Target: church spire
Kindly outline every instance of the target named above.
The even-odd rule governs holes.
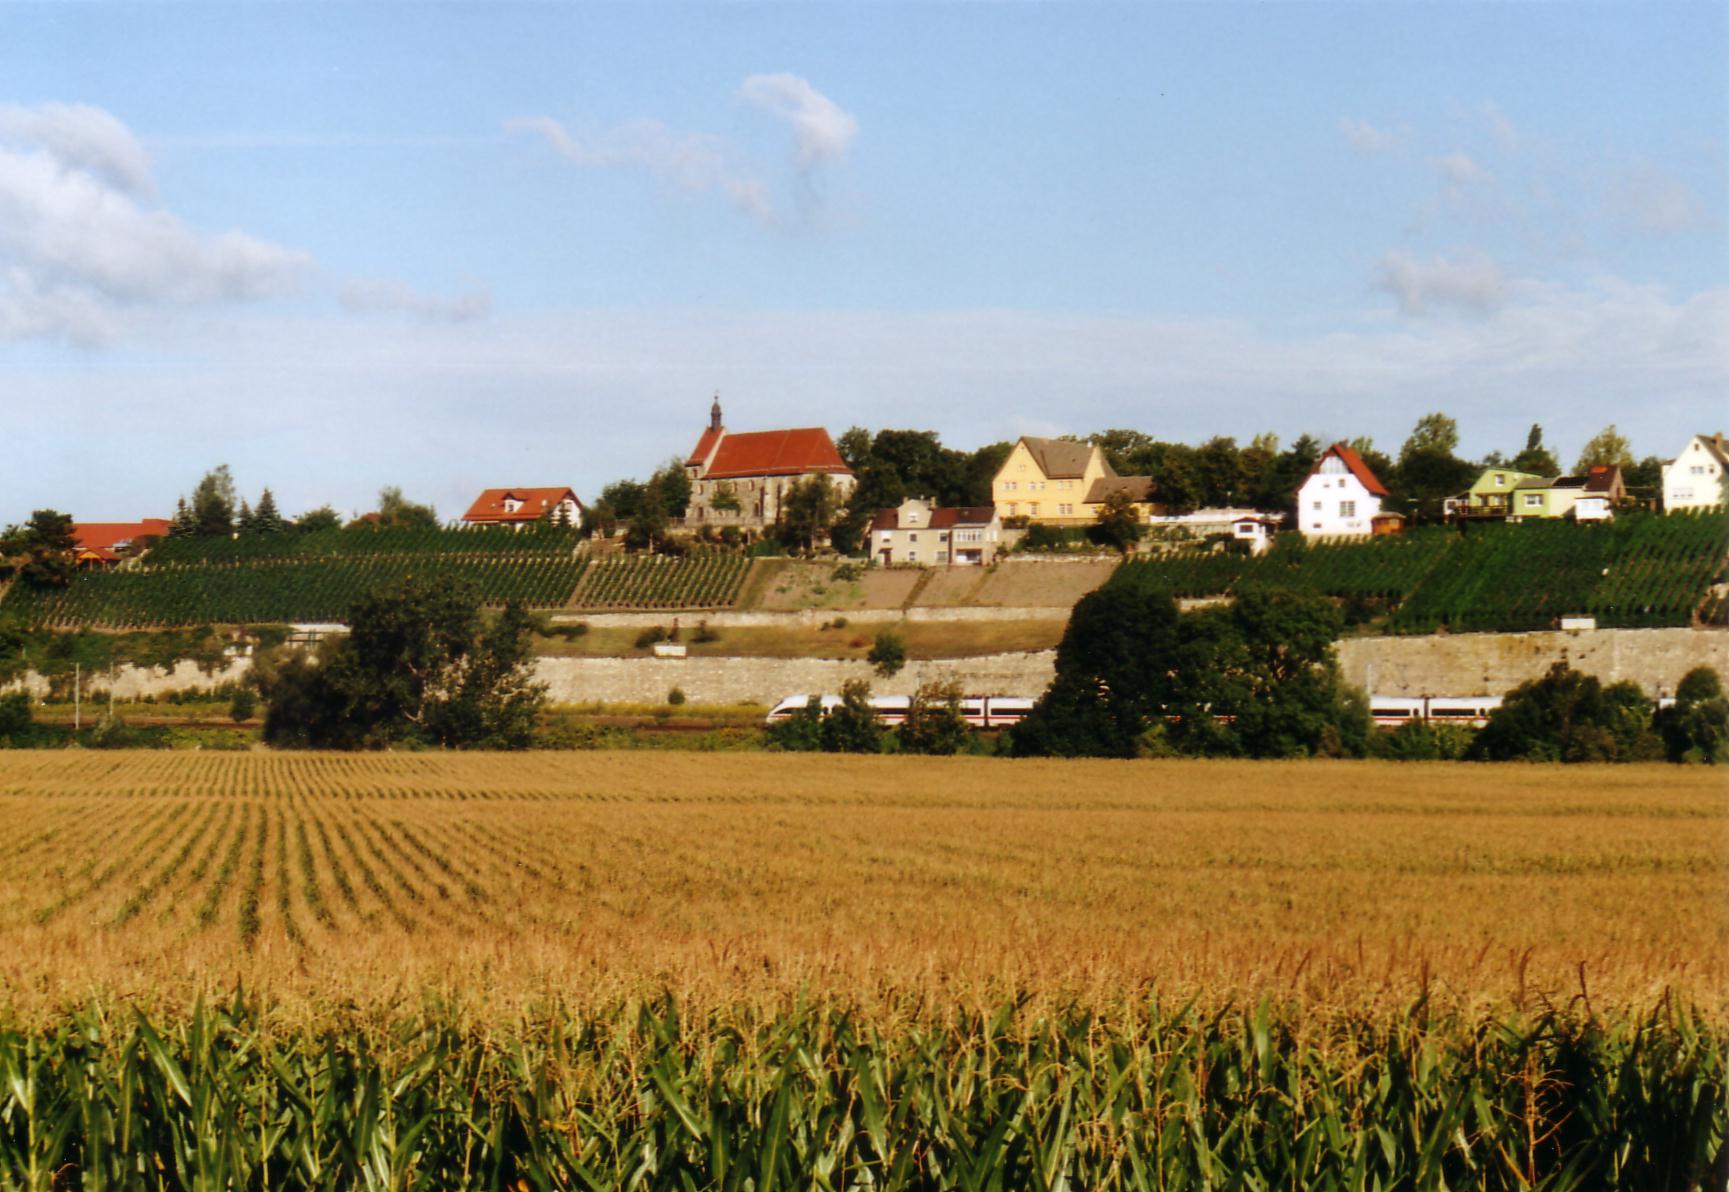
[[[711,407],[710,422],[710,429],[717,431],[721,429],[722,421],[722,413],[717,390]]]

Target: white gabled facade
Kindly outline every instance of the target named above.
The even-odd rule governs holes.
[[[1676,458],[1663,465],[1663,510],[1668,511],[1724,505],[1729,491],[1729,440],[1722,434],[1694,435]]]
[[[1299,532],[1310,537],[1367,536],[1373,532],[1372,519],[1381,512],[1386,490],[1353,448],[1343,443],[1336,443],[1324,453],[1298,491],[1296,515]]]

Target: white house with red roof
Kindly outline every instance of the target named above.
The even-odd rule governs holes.
[[[987,565],[994,560],[1001,540],[1001,520],[994,505],[975,507],[942,507],[925,500],[909,498],[896,507],[878,510],[868,529],[868,549],[872,556],[887,566],[896,563],[952,565]]]
[[[710,420],[685,463],[692,490],[685,516],[687,528],[732,526],[759,531],[778,522],[784,498],[794,485],[813,476],[826,476],[832,482],[839,502],[846,502],[856,482],[825,428],[802,428],[736,433],[725,428],[718,396],[711,407]]]
[[[1374,531],[1373,521],[1382,511],[1382,502],[1390,494],[1357,452],[1346,443],[1334,443],[1325,451],[1299,489],[1296,508],[1298,530],[1305,535],[1313,537],[1368,536]]]
[[[504,525],[518,528],[541,521],[562,522],[572,527],[581,527],[584,509],[572,489],[565,487],[517,487],[486,489],[473,503],[461,520],[468,526]]]

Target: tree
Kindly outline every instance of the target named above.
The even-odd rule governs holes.
[[[330,505],[326,504],[302,514],[294,523],[294,528],[301,533],[308,533],[337,528],[341,525],[340,515]]]
[[[326,640],[315,662],[298,653],[276,668],[266,687],[265,738],[275,745],[322,748],[378,748],[403,741],[457,748],[523,748],[529,743],[546,687],[532,681],[532,621],[513,604],[489,627],[484,624],[473,588],[447,579],[411,579],[398,589],[378,592],[357,602],[349,612],[350,634]]]
[[[777,536],[787,545],[808,551],[827,536],[840,511],[839,501],[832,481],[825,473],[806,477],[794,482],[783,497],[779,513]]]
[[[434,507],[409,501],[398,486],[386,486],[379,491],[377,512],[379,525],[391,528],[418,528],[431,529],[438,528],[439,524]]]
[[[1478,469],[1474,463],[1455,458],[1454,451],[1458,443],[1457,424],[1450,416],[1432,412],[1420,418],[1401,449],[1392,484],[1410,504],[1410,512],[1419,519],[1439,520],[1445,499],[1467,489],[1475,478]]]
[[[0,553],[13,558],[12,567],[23,582],[37,589],[62,587],[69,583],[74,570],[73,553],[77,546],[72,516],[50,509],[34,510],[29,521],[6,532]]]
[[[170,522],[168,537],[187,537],[195,535],[197,531],[197,525],[191,509],[184,496],[177,498],[175,513]]]
[[[262,492],[252,518],[252,527],[254,532],[262,534],[278,534],[284,532],[288,527],[279,511],[272,491],[267,486]]]
[[[884,629],[877,634],[867,658],[879,676],[885,678],[891,677],[905,667],[906,651],[904,641],[896,631]]]
[[[1574,473],[1584,475],[1592,466],[1616,465],[1628,470],[1636,465],[1629,441],[1619,433],[1615,425],[1611,423],[1585,444],[1575,466]]]
[[[653,550],[659,548],[666,540],[668,521],[665,501],[661,494],[660,481],[658,477],[643,488],[627,526],[624,545],[633,550]]]
[[[903,753],[951,754],[960,752],[967,742],[967,720],[961,713],[961,684],[954,682],[931,681],[920,685],[907,709],[907,717],[900,729],[900,746]]]
[[[675,457],[666,462],[651,478],[650,484],[658,494],[665,516],[669,520],[680,520],[684,518],[692,497],[692,483],[681,458]]]
[[[1456,420],[1442,413],[1434,412],[1420,417],[1401,449],[1400,458],[1401,463],[1413,454],[1428,453],[1450,456],[1456,451],[1459,440]]]
[[[718,481],[715,486],[710,502],[711,507],[716,511],[738,512],[742,507],[733,484],[729,481]]]
[[[1127,555],[1141,539],[1145,529],[1138,514],[1134,498],[1126,491],[1115,489],[1107,494],[1101,505],[1094,524],[1088,528],[1088,536],[1095,544],[1112,548]]]
[[[822,723],[823,749],[828,752],[880,753],[883,731],[881,721],[870,702],[870,687],[867,681],[854,679],[843,682],[840,705],[832,710]]]
[[[1666,755],[1671,762],[1702,764],[1729,764],[1729,701],[1725,697],[1721,678],[1717,671],[1702,665],[1688,672],[1678,686],[1674,705],[1659,712],[1656,718],[1656,727],[1663,740]]]
[[[1559,464],[1552,452],[1543,443],[1543,432],[1540,424],[1532,424],[1524,448],[1508,462],[1508,467],[1513,470],[1544,477],[1554,477],[1560,474]]]
[[[1012,751],[1019,756],[1135,756],[1142,737],[1157,717],[1162,719],[1172,694],[1170,664],[1178,642],[1178,613],[1174,602],[1167,593],[1144,592],[1126,586],[1108,585],[1084,597],[1074,609],[1058,649],[1054,681],[1010,738]]]
[[[20,691],[0,695],[0,744],[16,744],[29,738],[34,727],[31,697],[26,692]]]
[[[769,726],[766,733],[770,746],[786,751],[803,752],[816,752],[823,748],[823,719],[820,695],[811,695],[803,707],[796,709],[784,719]]]
[[[1475,741],[1469,755],[1475,759],[1583,762],[1647,760],[1660,755],[1660,746],[1650,727],[1652,719],[1650,702],[1634,683],[1618,683],[1605,688],[1596,677],[1576,671],[1564,662],[1556,662],[1543,677],[1521,685],[1505,697]]]
[[[241,534],[249,534],[255,531],[255,520],[253,511],[249,503],[242,498],[238,515],[235,521],[235,530]]]
[[[228,536],[232,534],[236,502],[234,483],[228,466],[224,464],[206,473],[194,489],[190,500],[191,532],[199,537]]]

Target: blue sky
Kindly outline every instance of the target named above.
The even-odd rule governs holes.
[[[0,521],[51,504],[88,519],[160,515],[212,464],[229,462],[247,495],[268,484],[291,513],[323,502],[360,512],[390,483],[454,516],[483,485],[570,483],[584,496],[688,448],[717,389],[734,429],[800,424],[930,427],[953,445],[1129,425],[1171,439],[1368,435],[1390,450],[1432,408],[1459,418],[1467,453],[1516,449],[1535,420],[1564,457],[1611,421],[1644,453],[1672,454],[1692,431],[1721,427],[1729,384],[1729,6],[1657,4],[380,4],[0,4],[0,397],[10,449],[0,480]]]

